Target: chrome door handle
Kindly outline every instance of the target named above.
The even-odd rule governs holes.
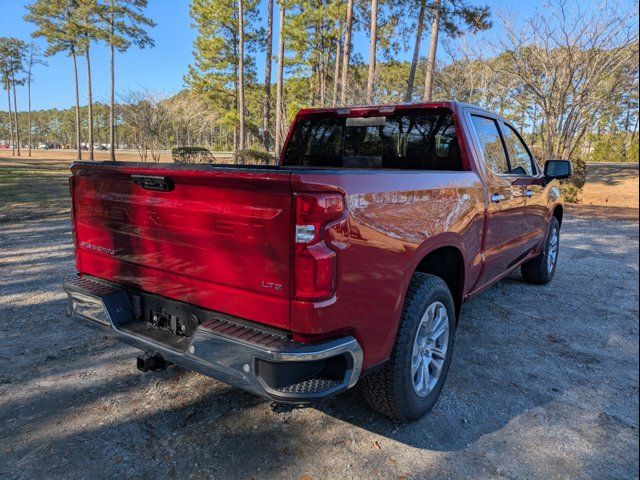
[[[504,195],[500,194],[493,194],[491,197],[491,201],[494,203],[498,203],[504,200],[506,200],[505,199]]]
[[[524,195],[529,198],[533,196],[534,194],[535,193],[531,190],[525,190]]]

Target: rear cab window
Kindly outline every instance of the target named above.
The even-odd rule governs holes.
[[[476,115],[471,115],[471,117],[477,138],[482,151],[482,154],[485,165],[494,173],[500,175],[510,174],[510,170],[503,142],[499,132],[498,125],[496,121],[490,118]]]
[[[317,115],[297,121],[283,155],[283,166],[350,168],[397,169],[447,171],[463,171],[463,166],[452,112],[437,111],[432,112],[408,112],[382,116],[360,117],[336,117],[332,115]]]

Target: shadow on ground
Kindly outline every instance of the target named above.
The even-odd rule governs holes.
[[[587,166],[588,170],[589,182],[598,183],[608,186],[613,186],[620,185],[628,181],[638,177],[639,173],[638,168],[638,163],[632,163],[627,165],[623,164],[616,164],[613,169],[610,165],[604,164],[600,165],[596,163],[591,163]]]
[[[565,219],[561,260],[555,281],[538,288],[525,284],[517,272],[465,305],[456,338],[454,360],[444,392],[433,411],[420,421],[400,426],[371,412],[356,390],[308,408],[292,408],[273,404],[197,374],[174,368],[158,374],[141,374],[134,369],[135,351],[69,321],[64,315],[65,300],[59,288],[65,275],[73,272],[70,227],[65,215],[1,224],[0,233],[0,358],[6,367],[0,371],[0,478],[174,477],[223,478],[313,478],[572,477],[620,478],[637,475],[638,461],[638,222],[611,222],[572,217]]]

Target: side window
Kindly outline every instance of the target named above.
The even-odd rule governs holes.
[[[533,175],[533,160],[530,155],[518,134],[510,126],[503,123],[504,129],[505,141],[509,155],[511,167],[511,173],[517,175]]]
[[[472,115],[471,118],[483,153],[484,161],[487,167],[497,174],[509,174],[509,168],[505,151],[499,132],[497,124],[494,120],[484,117]]]

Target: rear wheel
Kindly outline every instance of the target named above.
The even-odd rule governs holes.
[[[362,379],[362,390],[367,401],[374,409],[395,420],[404,421],[416,420],[421,417],[433,407],[442,389],[450,363],[453,347],[455,312],[453,299],[447,285],[441,278],[429,274],[417,273],[412,278],[404,305],[402,317],[391,358],[381,369]]]
[[[522,276],[526,282],[534,284],[547,284],[552,280],[556,269],[559,251],[560,227],[556,218],[552,217],[549,228],[549,231],[541,254],[525,263],[521,267]]]

